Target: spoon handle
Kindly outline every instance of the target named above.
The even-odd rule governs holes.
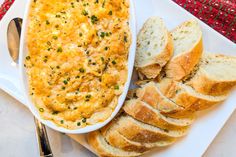
[[[40,157],[53,157],[53,154],[51,150],[47,134],[46,130],[45,125],[41,123],[35,118],[34,118],[36,129],[36,131],[38,143],[40,153]]]

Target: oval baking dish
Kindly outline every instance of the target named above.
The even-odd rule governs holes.
[[[24,21],[22,31],[20,50],[19,65],[23,92],[26,99],[27,105],[32,113],[43,123],[49,127],[53,129],[64,133],[77,134],[85,133],[93,131],[98,129],[104,126],[105,125],[114,118],[114,117],[119,111],[122,106],[129,88],[130,83],[132,74],[135,56],[136,40],[136,26],[134,14],[134,6],[132,0],[130,0],[129,13],[129,23],[131,43],[129,49],[128,57],[127,64],[128,62],[127,69],[127,73],[128,75],[126,81],[124,85],[123,92],[119,95],[117,104],[115,108],[109,117],[105,121],[99,122],[95,124],[89,125],[86,126],[81,128],[71,129],[66,128],[54,123],[52,120],[45,120],[40,114],[40,110],[36,107],[34,102],[32,99],[30,88],[29,79],[27,75],[27,70],[25,67],[25,59],[27,59],[28,53],[29,52],[27,42],[28,25],[30,21],[29,22],[29,17],[31,5],[34,1],[29,1],[27,5],[27,9],[25,11],[24,17]],[[92,21],[92,17],[88,17],[91,19]],[[70,3],[71,5],[74,3]],[[94,3],[94,0],[93,2],[90,3]],[[68,82],[63,82],[66,83]]]

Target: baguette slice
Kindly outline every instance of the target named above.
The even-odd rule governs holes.
[[[197,21],[193,20],[191,20],[185,22],[172,31],[172,35],[174,43],[174,57],[170,60],[165,69],[167,77],[171,78],[175,80],[180,80],[190,74],[194,67],[199,63],[203,50],[202,33],[199,25]]]
[[[99,131],[95,131],[88,134],[87,137],[88,142],[90,145],[95,151],[99,156],[106,157],[131,157],[138,156],[142,155],[142,153],[136,152],[125,151],[121,149],[117,148],[114,147],[110,145],[106,142],[104,138]]]
[[[180,82],[178,82],[168,79],[163,79],[158,85],[162,93],[172,101],[179,105],[180,106],[184,107],[186,109],[190,109],[196,111],[203,110],[209,108],[214,105],[223,102],[227,97],[227,95],[218,96],[214,96],[206,95],[199,93],[189,86],[184,84]]]
[[[201,62],[199,66],[199,69],[193,77],[186,84],[194,88],[197,92],[210,95],[217,96],[221,95],[228,94],[231,90],[236,84],[236,71],[235,73],[236,67],[236,57],[217,54],[212,54],[208,53],[210,54],[205,54],[202,58]]]
[[[184,110],[184,108],[180,106],[173,102],[163,95],[159,88],[155,85],[157,84],[153,82],[150,82],[142,86],[142,88],[137,89],[136,94],[139,99],[145,102],[150,105],[154,108],[158,110],[162,113],[176,113],[176,112]]]
[[[132,141],[144,143],[155,143],[155,142],[167,140],[167,141],[172,140],[176,138],[184,136],[187,133],[188,129],[186,128],[181,129],[177,130],[173,130],[161,129],[157,127],[152,126],[141,122],[127,115],[123,116],[121,116],[114,125],[114,129],[116,129],[120,134],[124,136],[128,139]]]
[[[145,75],[148,78],[154,78],[158,76],[163,66],[169,61],[172,56],[173,52],[173,42],[172,38],[165,25],[162,19],[158,17],[150,17],[145,23],[138,35],[137,44],[136,58],[135,62],[135,66],[141,75]]]
[[[146,103],[140,100],[136,99],[133,99],[126,101],[124,107],[123,105],[123,110],[129,115],[138,120],[145,123],[158,127],[162,129],[170,129],[174,130],[175,129],[179,129],[183,127],[186,127],[190,125],[194,122],[195,117],[193,116],[188,117],[179,119],[180,118],[171,118],[161,114],[160,112],[152,107]]]
[[[115,128],[111,126],[111,127],[105,129],[108,129],[108,131],[104,131],[107,133],[104,136],[107,142],[114,147],[116,147],[120,149],[122,149],[126,151],[131,151],[143,153],[148,151],[153,148],[158,147],[162,147],[170,145],[173,143],[174,143],[175,139],[160,141],[158,141],[154,143],[144,143],[132,141],[128,139],[124,136],[119,133]],[[102,130],[104,130],[103,128]]]

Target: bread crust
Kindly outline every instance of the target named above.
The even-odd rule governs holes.
[[[187,110],[197,111],[202,110],[209,108],[214,105],[220,103],[226,99],[227,97],[225,96],[215,97],[215,99],[210,99],[206,97],[201,97],[200,94],[202,93],[197,94],[197,93],[194,89],[191,91],[185,89],[185,85],[186,87],[188,86],[181,83],[169,79],[165,79],[158,85],[160,85],[160,89],[161,91],[165,96],[173,101],[180,106],[184,107]]]
[[[194,76],[190,81],[186,83],[188,85],[192,87],[198,92],[204,94],[215,96],[225,95],[229,93],[236,84],[236,80],[228,81],[226,81],[214,80],[210,78],[205,74],[203,72],[199,72],[199,74]]]
[[[125,116],[123,120],[119,121],[117,126],[116,129],[117,131],[128,139],[132,141],[144,143],[153,143],[159,141],[168,140],[172,140],[179,137],[186,135],[188,129],[181,129],[177,131],[155,128],[158,129],[155,131],[148,129],[147,126],[150,127],[150,125],[140,122],[128,116]]]
[[[116,152],[111,152],[110,150],[110,152],[104,148],[104,147],[101,143],[99,139],[99,135],[100,137],[101,135],[99,131],[95,131],[93,132],[92,132],[86,135],[87,136],[87,140],[90,145],[96,152],[99,156],[104,157],[124,157],[139,156],[143,154],[141,153],[137,153],[139,152],[132,154],[134,155],[128,155],[128,152],[127,155],[121,154],[123,155],[119,154],[114,153]]]
[[[167,77],[179,81],[185,77],[185,76],[189,75],[194,68],[199,62],[203,52],[203,44],[202,33],[200,37],[198,40],[191,49],[187,52],[185,52],[172,58],[168,64],[166,65],[165,69]],[[177,29],[183,25],[185,25],[186,22],[176,28]]]
[[[155,147],[162,147],[170,145],[174,143],[175,139],[167,141],[159,141],[155,143],[151,143],[147,144],[148,143],[143,143],[131,141],[126,138],[117,131],[114,129],[115,130],[111,130],[106,136],[106,139],[110,145],[111,145],[118,148],[122,149],[126,151],[132,151],[137,152],[144,153]]]
[[[190,117],[186,121],[186,118],[184,123],[183,120],[181,124],[181,119],[172,119],[173,121],[169,120],[168,121],[168,117],[166,117],[163,115],[157,110],[155,112],[155,109],[149,106],[146,103],[136,99],[137,100],[133,99],[133,100],[126,101],[125,105],[123,106],[123,110],[129,115],[138,120],[147,124],[148,124],[164,129],[170,129],[174,130],[175,129],[177,130],[183,127],[186,127],[193,123],[194,119],[195,118]],[[179,122],[176,122],[177,121]]]

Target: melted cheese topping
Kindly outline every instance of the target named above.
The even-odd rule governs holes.
[[[127,68],[128,52],[131,42],[131,38],[129,24],[129,0],[36,0],[31,3],[27,36],[28,51],[29,53],[25,61],[32,99],[44,119],[50,120],[63,127],[70,129],[75,129],[100,122],[104,121],[110,116],[117,104],[118,97],[122,93],[127,77]]]

